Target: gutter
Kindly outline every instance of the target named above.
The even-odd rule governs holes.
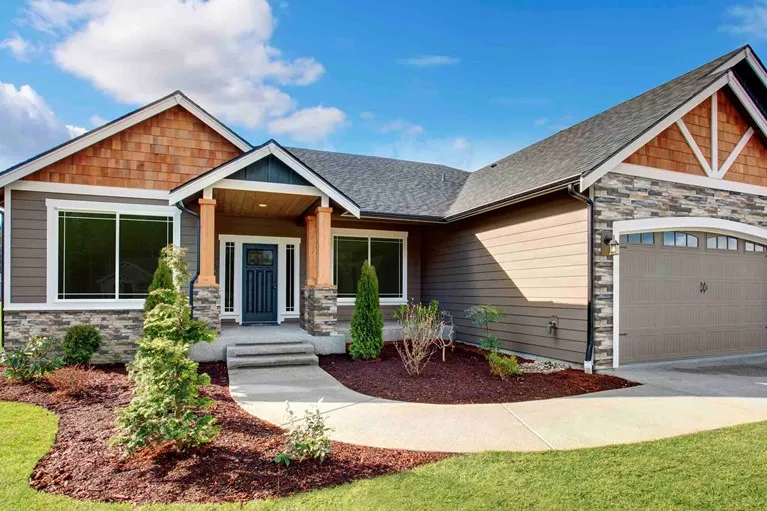
[[[184,212],[197,218],[197,245],[196,249],[197,253],[197,260],[196,271],[189,284],[189,301],[191,312],[191,319],[194,319],[194,286],[200,274],[200,231],[201,227],[199,215],[193,211],[184,206],[183,201],[179,201],[175,206],[183,212]]]
[[[587,271],[588,285],[587,318],[587,343],[584,361],[584,372],[588,374],[593,374],[593,368],[594,336],[593,313],[593,296],[594,292],[593,283],[593,240],[594,233],[593,200],[577,191],[574,184],[570,184],[567,189],[569,195],[587,205],[588,213],[588,224],[587,235],[589,240],[587,261],[588,267]]]

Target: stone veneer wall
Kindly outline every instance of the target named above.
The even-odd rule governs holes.
[[[613,259],[601,254],[601,242],[605,235],[612,233],[613,221],[657,217],[714,217],[756,226],[767,227],[767,198],[743,193],[712,189],[618,174],[609,173],[593,185],[594,213],[594,292],[595,364],[598,369],[612,366],[613,345]]]
[[[334,335],[337,321],[337,292],[335,288],[305,287],[302,291],[302,305],[300,326],[309,333],[316,336],[325,336]]]
[[[96,354],[92,357],[91,362],[96,364],[111,363],[127,363],[133,359],[137,347],[135,342],[141,335],[144,316],[143,310],[114,311],[106,310],[102,311],[4,311],[4,348],[12,348],[21,346],[31,337],[40,335],[62,339],[70,326],[81,324],[91,324],[102,334],[102,345]]]
[[[217,286],[202,286],[194,288],[193,315],[194,319],[204,321],[212,328],[219,332],[221,331],[221,326],[220,313],[221,309],[220,298],[220,288]]]

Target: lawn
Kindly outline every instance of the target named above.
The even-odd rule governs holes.
[[[207,505],[146,506],[144,510],[212,510],[223,511],[273,509],[500,509],[695,509],[764,509],[767,497],[767,427],[765,422],[649,443],[565,452],[525,454],[491,453],[456,457],[410,471],[275,501],[253,502],[247,505]],[[57,422],[55,415],[41,408],[27,404],[0,402],[0,509],[22,511],[37,510],[112,511],[137,509],[133,506],[84,502],[34,491],[26,483],[38,459],[46,453],[54,439]]]

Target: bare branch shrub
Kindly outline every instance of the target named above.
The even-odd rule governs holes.
[[[401,323],[403,340],[395,345],[408,374],[412,376],[421,374],[434,352],[439,349],[443,349],[443,362],[445,349],[452,344],[452,334],[446,338],[444,337],[446,324],[445,320],[447,316],[440,311],[438,302],[432,300],[427,306],[411,301],[406,305],[401,306],[399,310],[395,312],[395,318]]]

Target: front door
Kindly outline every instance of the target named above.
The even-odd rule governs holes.
[[[268,323],[277,321],[277,288],[278,284],[277,259],[277,246],[261,244],[243,244],[243,276],[242,323]]]

